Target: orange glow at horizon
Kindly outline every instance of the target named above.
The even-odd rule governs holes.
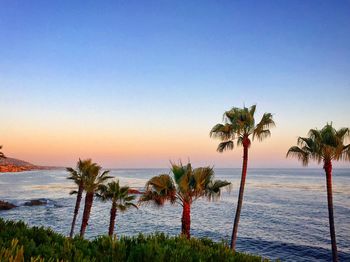
[[[202,165],[213,165],[219,167],[241,167],[242,149],[235,147],[233,151],[221,153],[216,152],[216,147],[219,141],[210,138],[208,134],[197,129],[190,131],[174,130],[176,131],[157,134],[152,132],[137,132],[137,130],[125,130],[119,132],[104,129],[100,130],[92,129],[83,132],[79,129],[65,130],[56,129],[46,130],[35,129],[24,132],[12,130],[2,135],[3,150],[8,156],[17,158],[42,165],[54,165],[61,166],[74,165],[78,158],[90,158],[108,167],[169,167],[169,161],[181,160],[185,163],[189,158],[192,162]],[[286,149],[295,143],[296,139],[286,139],[273,129],[271,137],[261,142],[254,141],[250,150],[249,160],[256,167],[282,166],[290,161],[285,159]]]

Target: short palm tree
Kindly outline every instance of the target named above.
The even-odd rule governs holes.
[[[132,207],[139,208],[131,201],[135,200],[135,195],[130,194],[130,188],[127,186],[120,187],[119,180],[110,182],[106,185],[100,185],[97,196],[103,201],[112,201],[112,204],[110,212],[110,217],[109,230],[108,232],[109,236],[112,236],[114,232],[115,222],[117,211],[118,210],[122,212],[126,211],[128,208]]]
[[[271,135],[269,128],[275,126],[271,113],[265,113],[259,123],[255,124],[254,116],[256,109],[256,105],[254,105],[249,108],[238,108],[234,107],[230,110],[225,112],[223,118],[225,123],[215,125],[210,132],[211,137],[220,139],[222,141],[218,146],[217,151],[221,153],[227,150],[232,150],[234,147],[234,140],[237,140],[237,146],[243,146],[243,162],[241,180],[238,201],[232,233],[231,242],[231,248],[235,250],[239,220],[242,206],[245,183],[247,173],[248,155],[248,150],[251,144],[250,136],[253,140],[256,138],[260,141]]]
[[[333,261],[338,261],[336,239],[334,222],[333,207],[332,182],[332,161],[339,161],[341,160],[350,161],[350,144],[345,145],[344,142],[346,138],[350,138],[350,132],[349,128],[342,128],[337,130],[330,124],[326,124],[321,130],[313,129],[309,130],[308,137],[299,137],[297,141],[298,145],[290,148],[287,153],[287,156],[297,157],[301,161],[304,166],[307,166],[310,160],[314,160],[319,163],[323,162],[323,169],[325,170],[326,176],[327,195],[330,232],[332,248],[332,255]]]
[[[80,237],[84,237],[86,229],[90,216],[92,206],[94,197],[94,195],[97,190],[104,182],[112,177],[108,176],[109,171],[106,171],[102,172],[102,167],[98,166],[98,165],[94,163],[88,167],[86,171],[86,175],[83,178],[83,183],[85,192],[86,191],[84,208],[82,222],[80,232]]]
[[[65,169],[69,172],[69,176],[66,178],[72,180],[78,186],[78,190],[74,190],[70,192],[71,195],[76,194],[77,194],[76,202],[74,212],[70,233],[70,238],[72,238],[73,237],[76,220],[79,210],[83,192],[84,188],[83,180],[86,175],[88,169],[92,164],[92,160],[90,159],[83,160],[79,159],[77,163],[76,170],[72,168],[67,168]]]
[[[0,151],[0,158],[6,158],[4,154]],[[2,146],[0,146],[0,149],[2,149]]]
[[[186,165],[179,164],[179,165],[172,163],[171,171],[174,178],[167,174],[161,174],[150,179],[146,184],[146,189],[144,193],[140,198],[140,202],[152,201],[157,205],[162,206],[167,201],[173,204],[178,203],[182,206],[183,210],[182,215],[182,234],[188,238],[190,238],[190,222],[191,224],[190,214],[191,204],[197,199],[201,197],[206,197],[210,200],[218,198],[220,196],[221,188],[229,185],[230,183],[226,181],[213,180],[214,172],[211,167],[202,167],[193,169],[190,163]]]

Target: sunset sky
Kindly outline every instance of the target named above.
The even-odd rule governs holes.
[[[234,106],[257,104],[257,119],[265,112],[273,113],[277,127],[272,130],[272,137],[262,142],[253,142],[250,154],[250,167],[301,167],[296,159],[286,159],[285,154],[289,147],[295,144],[297,136],[305,136],[310,128],[320,128],[332,120],[334,127],[350,127],[350,1],[101,1],[25,1],[5,0],[0,2],[0,143],[6,156],[22,159],[36,164],[65,166],[74,165],[78,158],[90,157],[105,167],[168,167],[170,160],[189,159],[196,165],[213,165],[217,167],[241,167],[242,147],[220,154],[215,151],[218,141],[208,138],[211,127],[222,120],[222,113]],[[337,166],[349,167],[349,163],[342,163]]]

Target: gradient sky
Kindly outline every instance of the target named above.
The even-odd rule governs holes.
[[[214,165],[218,167],[241,167],[242,147],[223,154],[215,152],[218,141],[208,138],[212,126],[221,121],[223,112],[234,106],[257,104],[257,117],[266,112],[273,113],[277,127],[272,130],[272,137],[260,143],[254,141],[250,153],[250,167],[301,167],[296,159],[285,159],[286,150],[296,143],[296,137],[306,135],[309,128],[319,128],[332,120],[335,127],[350,127],[349,103],[350,93],[350,1],[164,1],[29,1],[1,0],[0,5],[0,139],[5,154],[38,164],[49,165],[74,165],[78,158],[90,157],[105,167],[168,167],[169,160],[190,159],[196,165]],[[348,162],[337,166],[349,167]]]

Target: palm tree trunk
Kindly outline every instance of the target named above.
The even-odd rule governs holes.
[[[334,262],[338,261],[337,250],[336,240],[335,229],[334,221],[333,208],[332,184],[332,165],[331,161],[325,161],[324,166],[324,167],[326,174],[327,194],[328,205],[329,221],[331,239],[332,249],[332,257]]]
[[[236,212],[235,217],[232,234],[231,241],[231,249],[235,251],[236,245],[238,227],[240,216],[242,206],[244,190],[246,177],[247,172],[248,154],[248,150],[249,142],[245,143],[245,141],[243,141],[244,152],[243,157],[243,162],[241,180],[239,194]]]
[[[185,235],[188,240],[190,237],[190,226],[191,222],[190,213],[190,206],[191,206],[189,202],[183,201],[183,205],[182,222],[182,234]]]
[[[116,215],[116,202],[114,201],[113,200],[112,205],[110,212],[110,216],[109,231],[109,236],[112,236],[114,232],[115,221]]]
[[[86,228],[88,224],[89,219],[92,206],[93,202],[93,198],[94,194],[93,192],[87,192],[85,198],[85,204],[84,209],[83,216],[80,233],[80,237],[84,237],[86,229]]]
[[[74,212],[73,220],[71,226],[70,234],[70,238],[72,238],[74,233],[75,223],[76,225],[76,220],[79,210],[82,197],[83,190],[83,186],[81,185],[80,184],[78,191],[76,201]]]

